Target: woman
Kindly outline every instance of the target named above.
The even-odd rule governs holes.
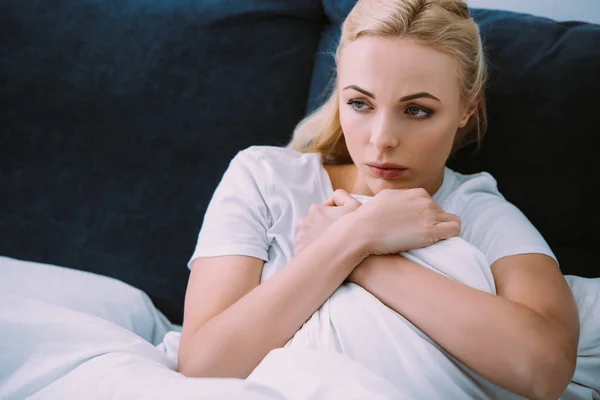
[[[459,0],[364,0],[357,3],[342,26],[342,36],[337,52],[336,86],[326,104],[299,124],[288,148],[253,147],[239,153],[232,161],[210,203],[192,260],[179,353],[179,371],[189,376],[247,377],[270,350],[289,344],[292,338],[346,280],[354,283],[418,327],[448,353],[490,381],[527,398],[557,398],[570,382],[575,368],[579,323],[575,302],[549,246],[521,212],[503,198],[490,174],[460,175],[444,166],[452,153],[469,142],[480,140],[486,128],[484,93],[486,70],[479,32],[465,3]],[[495,296],[467,286],[418,265],[396,253],[421,248],[458,235],[481,250],[489,264],[497,287]],[[373,198],[363,206],[349,193]]]

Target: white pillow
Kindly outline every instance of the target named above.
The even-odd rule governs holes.
[[[0,293],[11,294],[89,314],[105,319],[136,334],[154,345],[160,343],[167,332],[173,330],[180,330],[180,326],[172,325],[163,314],[157,310],[148,296],[142,291],[119,280],[96,274],[63,267],[14,259],[0,256]]]

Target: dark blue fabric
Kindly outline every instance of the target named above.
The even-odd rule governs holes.
[[[564,273],[592,277],[600,277],[600,266],[596,260],[595,245],[600,242],[600,214],[595,211],[598,201],[596,192],[600,166],[596,159],[600,144],[600,25],[575,22],[558,22],[535,16],[504,11],[473,9],[471,14],[479,25],[490,67],[490,76],[487,94],[489,128],[480,152],[475,153],[473,146],[462,150],[449,162],[449,166],[463,173],[487,171],[493,174],[506,198],[519,207],[541,232],[556,253]],[[352,0],[324,0],[324,9],[331,22],[325,29],[319,47],[307,110],[314,110],[326,97],[330,90],[334,71],[334,54],[340,32],[340,25],[356,2]]]
[[[545,237],[558,257],[563,273],[591,277],[600,277],[600,266],[597,261],[596,247],[600,240],[600,214],[594,211],[598,203],[597,191],[600,166],[596,159],[596,153],[600,147],[599,131],[600,123],[600,73],[600,26],[575,22],[559,22],[522,14],[480,10],[473,13],[480,26],[490,60],[491,72],[488,94],[489,130],[480,152],[462,151],[450,165],[464,172],[488,170],[497,178],[501,192],[528,216]]]
[[[161,1],[137,0],[64,0],[42,1],[1,0],[0,99],[0,188],[0,255],[67,266],[119,278],[147,292],[163,312],[174,322],[181,322],[184,295],[188,274],[186,264],[193,251],[205,208],[228,162],[237,151],[252,144],[286,144],[297,121],[304,115],[315,51],[322,26],[322,8],[318,0],[234,0],[177,0]]]

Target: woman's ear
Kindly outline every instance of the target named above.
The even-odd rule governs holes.
[[[455,137],[451,153],[452,154],[461,148],[465,145],[470,143],[464,141],[471,131],[472,132],[475,127],[477,123],[478,118],[474,117],[478,107],[478,102],[476,101],[472,106],[468,108],[460,121]]]
[[[469,107],[468,107],[459,124],[459,128],[464,128],[469,122],[471,118],[476,111],[477,110],[478,102],[476,101]]]

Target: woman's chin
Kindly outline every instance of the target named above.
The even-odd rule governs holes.
[[[371,177],[368,181],[368,186],[373,196],[385,189],[411,189],[412,187],[408,182],[404,181],[383,179],[379,178],[375,178]]]

